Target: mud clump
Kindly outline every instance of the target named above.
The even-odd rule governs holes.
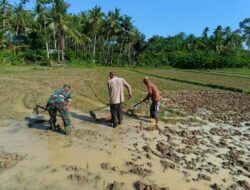
[[[144,168],[143,165],[139,165],[132,162],[128,162],[127,165],[131,166],[131,169],[128,171],[130,172],[143,177],[150,176],[153,172],[152,170]]]
[[[106,162],[105,163],[101,163],[101,168],[105,170],[110,170],[111,168],[111,167],[110,163]]]
[[[164,169],[164,171],[170,168],[173,169],[175,169],[175,164],[165,161],[162,160],[160,161]]]
[[[221,128],[217,128],[213,127],[215,128],[211,128],[209,132],[213,135],[222,136],[228,135],[229,134],[228,130]]]
[[[134,165],[130,171],[132,173],[145,177],[151,175],[153,173],[152,170],[141,167],[143,166],[138,165]]]
[[[142,147],[142,148],[145,152],[150,153],[152,152],[151,148],[147,145],[145,146]]]
[[[198,179],[201,180],[211,181],[211,177],[208,176],[204,174],[198,174]]]
[[[176,163],[179,163],[181,159],[174,151],[174,149],[172,147],[165,144],[161,142],[158,142],[156,146],[156,148],[160,153],[161,151],[162,157],[162,158],[166,158]]]
[[[245,180],[239,180],[237,183],[239,186],[245,189],[250,190],[250,184]]]
[[[14,167],[17,163],[23,159],[23,156],[20,155],[16,153],[7,153],[4,152],[0,153],[0,171],[3,170],[8,169]]]
[[[68,171],[72,171],[77,172],[83,170],[83,169],[77,166],[65,166],[65,169]]]
[[[96,131],[88,130],[78,129],[73,132],[73,136],[80,138],[83,137],[97,137],[98,133]]]
[[[229,190],[249,190],[250,188],[250,184],[245,180],[241,180],[237,181],[237,183],[232,185],[227,189]]]
[[[138,181],[134,183],[134,188],[135,186],[136,190],[169,190],[169,188],[167,187],[157,187],[159,186],[155,184],[151,185],[148,185],[144,183],[140,182],[142,181]]]
[[[213,183],[215,184],[210,185],[211,189],[216,190],[220,190],[224,189],[223,185],[218,185],[217,183]]]
[[[144,130],[149,132],[152,131],[157,130],[158,129],[156,125],[149,125],[151,126],[146,126],[148,127],[144,128]]]
[[[112,182],[114,183],[108,185],[107,189],[110,190],[127,190],[127,188],[126,188],[124,183],[120,183],[116,181]]]
[[[85,176],[78,174],[71,174],[66,178],[69,180],[76,181],[82,183],[87,183],[89,181],[88,178],[85,177]]]
[[[111,166],[111,164],[107,162],[103,162],[105,163],[101,163],[101,168],[104,170],[108,170],[117,171],[120,169],[116,166]]]

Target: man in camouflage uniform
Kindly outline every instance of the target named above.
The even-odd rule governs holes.
[[[50,117],[50,121],[49,119],[50,125],[52,130],[56,130],[56,116],[58,111],[60,115],[61,116],[64,123],[64,128],[66,136],[67,135],[71,134],[71,124],[69,111],[70,105],[71,99],[72,101],[70,90],[70,86],[66,84],[64,84],[63,88],[57,90],[49,97],[46,108],[48,110]]]

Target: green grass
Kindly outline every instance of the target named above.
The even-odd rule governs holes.
[[[47,70],[52,69],[51,67],[33,66],[14,66],[0,65],[0,74],[4,74],[17,73],[27,72],[37,70]]]
[[[0,89],[2,89],[0,98],[0,102],[4,102],[0,108],[0,118],[22,118],[24,115],[21,110],[26,109],[32,109],[37,104],[45,105],[50,94],[56,89],[62,87],[65,82],[71,84],[73,97],[72,108],[85,112],[100,107],[109,102],[107,89],[108,73],[112,71],[116,72],[118,76],[125,78],[132,87],[133,91],[133,99],[126,102],[125,106],[130,107],[135,103],[139,101],[146,96],[146,89],[142,81],[145,75],[143,74],[135,73],[127,69],[121,68],[110,68],[106,67],[86,68],[43,68],[33,69],[33,67],[9,67],[0,73]],[[152,77],[152,81],[157,84],[157,85],[162,92],[167,91],[183,91],[187,90],[191,91],[200,90],[209,90],[209,88],[200,87],[195,85],[181,83]]]
[[[225,76],[237,78],[248,79],[250,79],[250,73],[249,69],[241,70],[243,69],[237,69],[239,70],[235,69],[234,70],[230,69],[232,70],[183,70],[186,72],[197,73],[201,73],[210,75],[214,75]]]
[[[152,75],[156,77],[174,80],[185,83],[194,83],[192,84],[207,86],[213,88],[219,88],[231,90],[236,90],[248,92],[249,91],[250,77],[249,79],[245,77],[243,78],[240,74],[232,76],[219,75],[214,73],[210,71],[211,73],[212,74],[205,73],[201,73],[205,71],[199,71],[197,70],[193,71],[187,70],[167,69],[169,70],[163,69],[156,69],[152,70],[148,69],[140,69],[136,71],[138,71],[147,75],[147,74],[152,76]],[[243,70],[239,70],[239,72],[239,73],[244,71]],[[237,73],[238,70],[233,70]],[[246,74],[248,72],[247,68],[246,70]]]
[[[182,70],[170,69],[136,69],[142,73],[135,72],[128,68],[112,67],[72,68],[61,68],[21,66],[2,66],[0,72],[0,87],[1,91],[0,102],[3,102],[0,108],[0,118],[22,118],[25,116],[24,111],[30,108],[30,113],[33,107],[37,104],[45,105],[50,94],[56,89],[62,87],[64,83],[69,83],[72,88],[73,101],[72,104],[73,109],[79,110],[85,112],[102,106],[109,102],[107,87],[108,75],[110,71],[114,71],[117,75],[126,79],[133,89],[133,99],[125,102],[125,107],[129,108],[135,103],[141,100],[146,96],[146,88],[142,81],[147,74],[153,74],[157,77],[151,77],[151,79],[158,87],[162,93],[169,91],[186,91],[209,90],[213,90],[212,88],[181,82],[173,81],[164,79],[164,77],[171,77],[183,80],[189,80],[201,83],[208,83],[221,84],[228,86],[238,87],[244,89],[248,87],[250,80],[221,76],[211,76],[207,74],[188,72]]]

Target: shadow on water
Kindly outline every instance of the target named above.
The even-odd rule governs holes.
[[[135,114],[130,114],[126,112],[124,112],[125,115],[132,119],[137,120],[148,123],[149,122],[151,121],[149,119],[144,117],[145,116],[138,116]]]
[[[31,128],[33,128],[43,130],[48,130],[49,126],[47,122],[43,117],[44,116],[40,116],[36,118],[30,117],[26,117],[25,119],[28,123],[28,127]]]
[[[103,118],[102,118],[95,120],[90,116],[85,115],[81,115],[75,112],[71,112],[71,114],[70,112],[71,116],[82,121],[84,121],[88,122],[93,123],[107,127],[111,127],[112,126],[108,126],[107,123],[107,119]]]
[[[84,115],[79,114],[75,112],[70,112],[71,116],[79,120],[88,122],[93,123],[107,127],[109,127],[113,128],[107,124],[108,122],[106,118],[99,118],[95,120],[90,116]],[[150,122],[150,120],[144,117],[140,117],[135,114],[130,114],[126,112],[124,112],[124,116],[126,116],[132,119],[138,120],[144,122],[148,122],[146,123]]]
[[[34,129],[42,130],[46,131],[50,130],[50,125],[49,125],[47,120],[43,118],[45,117],[42,116],[37,116],[37,118],[31,117],[26,117],[25,119],[28,123],[28,127]],[[64,133],[61,129],[57,129],[59,130],[53,131],[58,133],[60,134],[64,134]]]

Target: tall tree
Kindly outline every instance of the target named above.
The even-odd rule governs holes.
[[[101,9],[101,7],[96,6],[91,10],[89,12],[89,20],[88,20],[90,25],[92,26],[93,38],[93,62],[95,62],[96,51],[96,47],[98,35],[100,31],[103,21],[104,14]]]
[[[221,25],[217,26],[213,33],[212,38],[211,36],[211,41],[213,50],[217,52],[221,52],[223,48],[223,29]]]
[[[53,15],[53,19],[52,23],[49,24],[49,28],[55,32],[57,33],[58,39],[58,59],[59,63],[60,61],[64,62],[64,58],[65,40],[65,35],[68,35],[74,38],[79,38],[79,36],[65,24],[64,20],[66,15],[69,4],[67,3],[63,0],[54,0],[53,5],[53,10],[52,8]]]
[[[130,59],[130,46],[129,42],[131,38],[133,31],[134,28],[132,22],[132,18],[127,15],[125,15],[121,17],[121,31],[119,36],[120,38],[121,43],[120,44],[120,50],[118,63],[118,65],[121,58],[122,60],[123,55],[127,54],[126,55],[127,58]],[[130,61],[129,59],[128,61]]]
[[[248,45],[248,50],[250,50],[250,18],[248,18],[244,19],[242,22],[241,21],[239,25],[242,33],[243,33],[243,36],[245,40],[247,47]]]
[[[121,29],[119,21],[120,21],[120,11],[119,9],[115,9],[115,11],[109,11],[106,17],[103,28],[104,28],[106,35],[106,41],[105,43],[108,47],[105,54],[104,61],[107,65],[107,63],[110,57],[110,62],[112,66],[113,58],[112,60],[114,49],[115,44],[117,41],[117,34],[118,36]]]
[[[7,10],[10,6],[10,4],[8,0],[0,0],[0,11],[2,15],[3,29],[7,28],[6,27],[6,14]]]
[[[45,5],[51,2],[47,1],[41,0],[37,0],[35,10],[37,18],[38,28],[39,26],[39,32],[44,34],[45,38],[45,45],[47,54],[47,58],[50,58],[49,49],[48,35],[47,26],[49,22],[52,20],[48,18],[48,13],[45,8]]]
[[[197,41],[198,41],[194,34],[191,34],[187,36],[186,40],[187,50],[191,52],[195,52],[193,51],[197,50]]]

